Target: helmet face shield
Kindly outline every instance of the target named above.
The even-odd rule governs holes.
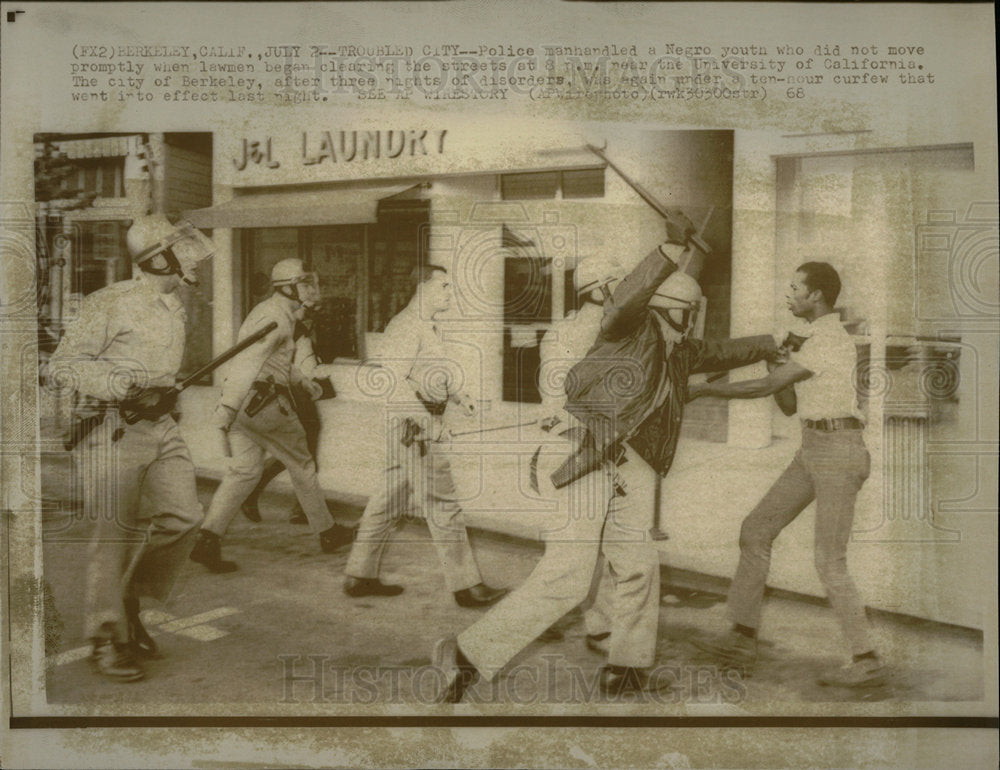
[[[158,275],[177,274],[186,284],[197,285],[195,270],[200,262],[214,255],[215,244],[203,233],[188,222],[182,220],[172,227],[163,216],[153,215],[134,225],[129,233],[130,249],[134,250],[134,261],[146,272]],[[158,235],[158,240],[143,247],[133,244],[143,244]]]
[[[171,248],[180,266],[182,279],[187,283],[193,285],[197,284],[195,270],[198,264],[214,255],[215,245],[205,234],[186,221],[181,221],[176,225],[179,236]]]
[[[656,292],[650,302],[650,307],[676,331],[680,334],[685,336],[693,330],[696,324],[701,305],[701,301],[690,301]]]

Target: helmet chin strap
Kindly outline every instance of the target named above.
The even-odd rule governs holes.
[[[297,285],[293,284],[291,285],[283,285],[275,287],[275,291],[279,294],[301,305],[303,304],[298,293]],[[292,291],[285,291],[289,289]]]
[[[144,272],[154,275],[166,276],[176,274],[188,285],[197,285],[197,281],[189,279],[185,274],[181,265],[171,248],[167,248],[138,263],[139,268]],[[162,256],[166,264],[164,267],[155,267],[152,263],[157,256]]]
[[[692,311],[688,309],[674,308],[654,308],[658,315],[674,330],[682,335],[686,335],[689,330],[689,325]],[[670,310],[682,310],[682,323],[676,322],[670,314]]]
[[[302,308],[312,309],[315,304],[303,299],[299,291],[299,283],[293,284],[285,284],[275,287],[275,291],[290,300],[298,304]]]

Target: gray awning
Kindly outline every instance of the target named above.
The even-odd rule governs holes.
[[[379,201],[413,188],[412,184],[405,185],[334,190],[266,192],[241,195],[216,206],[184,212],[184,217],[197,227],[205,229],[227,228],[283,227],[375,223]]]

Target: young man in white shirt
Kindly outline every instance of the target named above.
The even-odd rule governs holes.
[[[688,399],[709,396],[725,398],[756,398],[774,394],[786,415],[797,411],[802,421],[802,445],[791,463],[741,525],[740,561],[728,595],[728,612],[734,627],[720,639],[693,641],[696,646],[726,660],[752,665],[756,658],[759,617],[769,566],[772,543],[780,532],[815,499],[816,505],[814,548],[815,565],[851,653],[852,663],[821,676],[819,684],[847,687],[865,687],[883,684],[886,676],[873,644],[866,612],[847,569],[846,552],[852,529],[856,496],[870,471],[870,457],[863,440],[863,423],[857,407],[853,376],[857,361],[856,347],[833,309],[842,285],[835,269],[825,262],[808,262],[797,268],[786,300],[793,315],[809,322],[812,333],[798,351],[764,378],[733,383],[691,385]]]

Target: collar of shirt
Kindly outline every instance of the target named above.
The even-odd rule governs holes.
[[[817,331],[825,331],[843,328],[839,314],[835,312],[831,312],[814,320],[809,326],[810,331],[814,333]]]
[[[175,291],[167,293],[159,292],[151,281],[145,278],[144,274],[140,270],[133,279],[137,287],[137,291],[148,295],[151,302],[159,301],[170,313],[175,313],[183,308],[183,304]]]
[[[423,333],[427,333],[431,334],[440,341],[442,339],[438,325],[434,318],[425,318],[422,313],[416,295],[399,315],[405,314],[405,321],[406,325],[418,328]]]

